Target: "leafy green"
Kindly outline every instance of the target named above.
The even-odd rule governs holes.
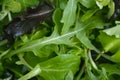
[[[116,74],[120,75],[119,71],[120,73],[119,67],[120,69],[119,65],[113,64],[104,64],[106,63],[100,65],[100,66],[105,68],[107,71],[109,76],[114,75],[112,74]],[[108,66],[109,66],[109,67],[108,68]]]
[[[96,4],[95,5],[95,0],[78,0],[82,5],[88,8],[94,7]]]
[[[117,38],[120,38],[120,29],[119,31],[120,25],[117,25],[117,26],[104,30],[103,33],[104,31],[107,35],[114,36]]]
[[[92,29],[97,28],[102,28],[104,24],[104,23],[99,16],[95,16],[91,18],[85,21],[86,22],[78,21],[76,24],[76,30],[81,29],[81,31],[76,34],[77,38],[87,47],[92,50],[94,50],[98,51],[90,41],[86,34],[88,34],[86,33]],[[90,21],[92,22],[89,22]],[[98,25],[99,25],[99,26],[98,27]]]
[[[41,75],[45,80],[49,80],[47,79],[52,80],[56,80],[56,79],[60,80],[64,80],[65,75],[68,79],[69,78],[72,76],[66,76],[69,71],[73,71],[69,74],[75,74],[75,73],[78,69],[80,61],[79,57],[77,56],[66,54],[68,55],[61,55],[48,60],[40,63],[37,65],[36,66],[33,70],[24,76],[19,79],[19,80],[28,79],[36,75]],[[35,74],[33,75],[31,77],[31,74]]]
[[[21,3],[22,8],[24,8],[37,5],[39,2],[39,0],[16,0]],[[42,0],[40,0],[40,1],[41,1]]]
[[[22,36],[16,37],[13,45],[9,45],[7,39],[2,40],[2,36],[0,39],[0,79],[6,79],[11,80],[9,79],[26,80],[30,79],[43,80],[115,80],[119,79],[120,75],[119,64],[120,66],[120,25],[119,12],[117,9],[118,3],[115,2],[115,0],[1,0],[0,3],[0,30],[3,36],[11,39],[11,37],[6,35],[5,31],[8,24],[17,17],[21,16],[25,19],[26,14],[33,14],[26,11],[30,8],[35,9],[39,5],[45,2],[48,6],[53,8],[52,16],[46,17],[49,18],[42,21],[37,27],[37,28],[33,30],[28,34],[23,34]],[[12,26],[12,28],[17,28],[16,26]],[[37,12],[33,10],[36,14]],[[25,27],[30,27],[26,25]],[[45,8],[47,7],[42,7]]]
[[[63,16],[61,22],[65,24],[64,25],[62,29],[62,34],[63,34],[69,31],[69,28],[74,24],[76,15],[77,1],[75,0],[69,0],[67,4],[65,10],[64,8]]]
[[[101,10],[103,7],[103,6],[107,6],[110,2],[110,0],[96,0],[96,3]]]
[[[20,12],[21,10],[21,4],[19,2],[12,0],[4,0],[4,4],[5,8],[6,9],[14,13],[16,12]]]

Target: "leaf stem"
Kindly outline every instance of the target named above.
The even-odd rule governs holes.
[[[40,66],[38,64],[34,69],[25,75],[18,79],[19,80],[27,80],[37,75],[41,72]]]

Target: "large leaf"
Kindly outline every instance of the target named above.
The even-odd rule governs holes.
[[[75,28],[76,30],[81,29],[83,29],[76,34],[76,35],[79,40],[88,48],[93,50],[98,51],[92,44],[87,35],[86,35],[89,30],[97,28],[102,28],[104,26],[104,22],[102,20],[99,16],[96,16],[92,17],[89,19],[83,22],[80,20],[76,22],[76,27]]]
[[[68,72],[72,71],[72,75],[73,74],[77,73],[75,72],[78,71],[80,62],[80,57],[74,55],[68,54],[64,54],[66,55],[61,55],[48,60],[40,63],[30,72],[24,76],[19,79],[19,80],[28,79],[34,76],[38,75],[42,76],[45,80],[63,80],[68,77]],[[71,74],[70,72],[69,74]]]
[[[119,70],[120,66],[119,65],[113,64],[107,64],[109,63],[105,64],[106,63],[102,64],[101,63],[100,67],[104,67],[108,73],[109,76],[115,74],[120,75],[120,68]]]
[[[99,36],[98,37],[98,38],[102,45],[104,50],[105,50],[105,52],[111,51],[110,52],[114,53],[111,57],[114,61],[120,63],[120,59],[119,61],[120,57],[120,38],[116,38],[115,36],[110,36],[103,32],[101,32]]]

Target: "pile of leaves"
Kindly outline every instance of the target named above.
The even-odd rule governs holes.
[[[34,80],[119,80],[120,78],[120,33],[119,4],[119,0],[0,0],[0,25],[1,37],[3,30],[4,26],[11,22],[17,16],[24,13],[27,8],[34,8],[43,1],[44,1],[53,6],[54,6],[54,10],[50,20],[44,21],[37,26],[37,29],[33,30],[31,33],[22,35],[18,37],[16,37],[13,45],[9,45],[7,40],[1,40],[0,43],[0,79],[11,80],[29,80],[27,79]]]

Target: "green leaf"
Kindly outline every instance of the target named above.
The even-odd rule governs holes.
[[[95,0],[97,1],[103,5],[103,6],[107,6],[110,2],[112,0]]]
[[[40,0],[18,0],[16,1],[20,2],[23,9],[27,7],[31,7],[39,4],[39,1],[42,1]]]
[[[104,64],[100,64],[100,67],[104,67],[108,73],[109,76],[115,74],[120,75],[120,65],[115,64],[111,64],[105,63]]]
[[[21,4],[19,2],[12,0],[7,0],[9,1],[5,0],[4,4],[6,9],[14,13],[22,11],[21,10]]]
[[[73,80],[74,79],[74,75],[73,75],[72,71],[69,71],[65,79],[66,80]]]
[[[103,32],[100,32],[100,36],[99,34],[98,38],[102,45],[105,51],[105,52],[112,51],[110,52],[115,52],[119,49],[120,45],[120,38],[115,38],[114,36],[110,36]]]
[[[95,0],[78,0],[82,5],[88,8],[91,8],[97,5],[95,5]]]
[[[78,71],[80,62],[80,57],[74,55],[68,54],[63,55],[57,56],[46,61],[40,63],[30,72],[19,79],[17,80],[29,79],[37,75],[39,75],[45,79],[46,80],[63,80],[65,79],[67,74],[74,74]],[[73,73],[68,73],[71,72]]]
[[[24,59],[33,69],[36,65],[37,64],[43,61],[49,59],[44,57],[43,58],[39,58],[39,57],[34,55],[34,54],[35,53],[29,52],[25,54],[24,55],[23,57]],[[27,67],[28,67],[28,66],[27,65]]]
[[[104,31],[107,35],[114,36],[117,38],[120,38],[120,25],[118,23],[118,25],[108,29],[103,30],[103,33]]]
[[[3,73],[3,69],[4,70],[2,63],[0,61],[0,77]]]
[[[5,11],[1,11],[0,14],[0,22],[2,20],[7,16],[8,12],[9,11],[3,10]]]
[[[76,0],[69,0],[67,4],[65,10],[64,8],[63,16],[61,22],[64,23],[62,30],[62,34],[64,34],[68,32],[70,27],[74,24],[76,16],[77,2]]]
[[[109,5],[109,4],[111,0],[96,0],[96,2],[97,6],[101,9],[105,6]]]
[[[62,13],[61,9],[57,8],[54,12],[53,15],[52,19],[53,17],[53,22],[55,23],[55,27],[54,27],[57,32],[58,30],[58,33],[62,33],[61,32],[62,27],[60,26],[63,26],[61,22],[60,21],[62,17]]]
[[[91,9],[93,10],[89,10],[81,17],[83,18],[81,18],[83,22],[88,19],[92,17],[96,12],[98,9]]]
[[[48,58],[49,56],[54,54],[54,56],[56,52],[57,53],[59,49],[57,45],[48,45],[46,46],[45,46],[41,48],[40,47],[38,48],[33,49],[34,54],[39,57],[42,58]]]
[[[50,37],[45,37],[35,40],[31,40],[33,41],[26,42],[26,44],[21,47],[19,47],[19,49],[14,50],[10,52],[10,53],[6,55],[6,57],[10,57],[21,52],[32,51],[37,48],[42,47],[46,45],[55,44],[62,44],[74,46],[75,43],[70,41],[72,40],[70,38],[77,33],[83,29],[78,29],[74,31],[70,32],[60,36],[58,33],[57,29],[56,27],[53,33]]]
[[[76,27],[75,28],[76,30],[81,29],[83,29],[81,31],[76,34],[76,37],[88,48],[92,50],[94,50],[98,52],[98,51],[93,45],[89,39],[87,35],[87,32],[92,29],[98,28],[102,28],[104,25],[104,23],[100,17],[101,16],[96,16],[92,17],[84,22],[83,22],[80,20],[76,22]]]
[[[112,58],[118,63],[120,63],[120,47],[117,52],[116,50],[116,53],[112,55]]]
[[[61,0],[60,4],[59,2],[60,5],[59,5],[61,9],[63,9],[64,10],[66,6],[67,2],[67,0]]]
[[[115,9],[115,4],[112,0],[108,5],[109,11],[107,16],[108,16],[109,19],[114,13]]]

